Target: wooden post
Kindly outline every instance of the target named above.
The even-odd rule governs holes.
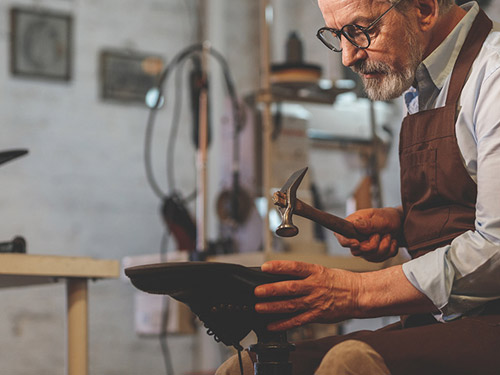
[[[68,337],[67,360],[67,375],[88,375],[88,291],[86,278],[67,278],[67,333]]]

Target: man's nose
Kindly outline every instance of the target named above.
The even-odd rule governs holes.
[[[341,40],[342,46],[342,62],[344,66],[349,67],[355,65],[358,61],[366,59],[366,51],[355,46],[344,38]]]

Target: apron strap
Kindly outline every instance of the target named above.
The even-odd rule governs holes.
[[[479,53],[485,40],[493,27],[493,23],[484,12],[482,9],[480,9],[467,36],[463,46],[459,54],[454,67],[451,79],[447,98],[446,105],[451,105],[458,103],[458,99],[464,86],[473,63]]]

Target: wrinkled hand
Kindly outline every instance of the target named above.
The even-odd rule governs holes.
[[[335,235],[341,246],[350,248],[352,255],[361,257],[372,262],[381,262],[396,255],[400,246],[397,239],[401,237],[402,225],[402,213],[400,209],[396,208],[371,208],[357,211],[345,219],[352,222],[358,232],[365,234],[370,237],[366,240],[361,242],[355,239],[348,238],[336,233]]]
[[[341,321],[353,316],[356,306],[355,302],[360,286],[360,280],[357,274],[337,269],[331,269],[318,265],[293,261],[271,261],[265,263],[261,266],[262,271],[277,274],[285,274],[297,276],[302,279],[262,285],[255,288],[255,295],[260,298],[269,298],[284,297],[284,300],[271,302],[261,302],[256,304],[255,309],[258,313],[297,313],[292,317],[285,320],[274,322],[267,326],[269,330],[284,330],[310,323],[331,323]]]

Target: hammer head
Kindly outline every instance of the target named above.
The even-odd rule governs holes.
[[[278,236],[285,237],[292,237],[298,234],[298,228],[293,224],[292,217],[296,201],[296,194],[298,187],[302,181],[309,167],[305,167],[293,173],[280,190],[279,193],[286,194],[286,203],[285,207],[278,207],[282,218],[282,223],[275,231]]]

